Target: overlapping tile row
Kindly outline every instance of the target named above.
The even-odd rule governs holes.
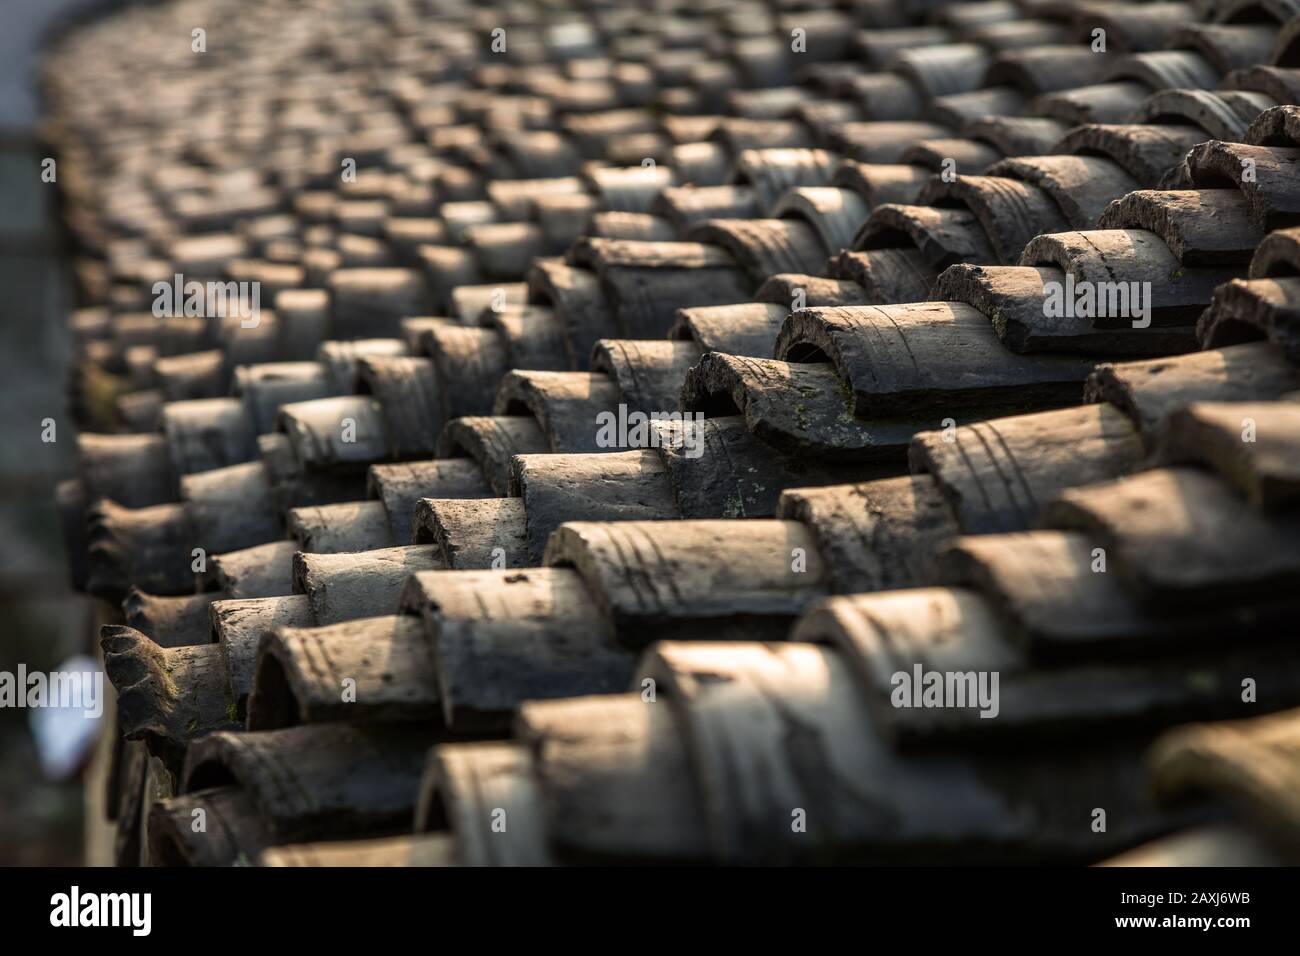
[[[87,488],[67,487],[71,510],[75,510],[77,500],[108,498],[125,505],[153,504],[177,498],[176,475],[208,470],[216,465],[255,456],[255,437],[268,429],[278,405],[293,398],[349,391],[355,367],[354,352],[406,353],[407,347],[399,341],[367,342],[357,346],[326,346],[319,362],[242,368],[236,372],[236,390],[245,396],[247,408],[240,410],[233,401],[172,405],[161,412],[162,437],[117,440],[92,437],[86,439]],[[321,292],[289,290],[292,325],[299,327],[288,344],[268,335],[249,335],[239,328],[237,338],[243,348],[250,337],[262,340],[277,358],[305,357],[295,343],[306,342],[309,350],[328,328],[333,335],[394,334],[399,316],[417,313],[430,301],[423,277],[413,272],[374,271],[342,269],[308,284],[330,284],[334,302]],[[158,397],[181,397],[218,392],[224,388],[229,366],[249,357],[224,355],[216,350],[181,357],[181,370],[169,363],[160,396],[157,389],[143,394],[154,415]],[[459,369],[455,352],[439,347],[435,352],[446,366],[436,382],[442,418],[458,416],[464,406],[490,408],[492,380],[500,374],[475,376],[474,369]],[[520,205],[530,188],[544,188],[543,200],[570,201],[574,178],[559,185],[553,180],[487,181],[477,172],[460,170],[475,181],[468,194],[492,193],[493,203],[478,202],[478,216],[493,216]],[[522,286],[500,285],[477,290],[460,286],[454,297],[458,313],[471,322],[498,291],[506,301],[515,301]],[[670,44],[685,53],[691,62],[699,59],[696,47],[709,37],[706,27],[689,28],[680,21],[667,21],[680,27]],[[583,366],[600,329],[578,330],[564,340],[574,365]],[[434,232],[458,238],[453,202],[438,201],[437,208],[444,221],[434,224]],[[135,487],[125,489],[112,483],[111,474],[124,471],[137,475],[147,470],[154,480],[134,483]],[[449,331],[442,338],[453,338],[461,353],[476,350],[477,329],[458,336]],[[342,229],[355,228],[348,197],[352,190],[344,189],[344,200],[337,211]],[[663,180],[657,172],[631,169],[631,181],[647,180],[652,185]],[[505,315],[501,323],[513,330],[532,315]],[[438,433],[435,425],[420,440],[431,452]],[[411,226],[413,221],[395,215],[388,226]],[[474,394],[461,397],[461,379],[469,379]],[[529,68],[500,66],[492,69],[524,73]],[[219,432],[220,441],[204,441],[198,436]],[[592,171],[597,180],[604,173],[620,174],[619,170],[605,169]],[[566,122],[580,126],[585,116],[571,116]],[[477,134],[477,126],[456,127],[462,132]],[[459,194],[445,187],[440,191],[454,200]],[[518,149],[517,137],[509,137],[507,146]],[[627,186],[613,190],[621,195],[633,192]],[[445,127],[437,127],[431,134],[450,134]],[[512,355],[510,364],[525,364],[518,355]],[[499,105],[503,112],[514,116],[506,102]],[[625,129],[618,128],[618,142],[625,140]],[[621,114],[603,114],[611,123]],[[323,194],[314,191],[312,198],[319,201]],[[358,238],[344,231],[342,239]],[[409,367],[404,363],[395,363],[398,370]],[[416,245],[428,253],[432,246]],[[95,339],[90,345],[108,344]],[[276,316],[270,316],[273,333]],[[151,332],[160,323],[150,322]],[[531,338],[547,339],[532,332]],[[444,252],[459,254],[454,247]],[[526,267],[530,257],[521,257]]]
[[[393,127],[371,170],[333,195],[341,146],[299,178],[268,162],[296,213],[248,219],[243,209],[160,271],[210,254],[209,270],[258,245],[270,275],[298,267],[253,335],[235,322],[163,344],[158,322],[123,323],[158,270],[128,248],[106,312],[80,315],[89,384],[132,366],[145,389],[117,401],[144,433],[82,437],[83,479],[62,489],[72,521],[91,504],[86,583],[97,595],[128,600],[103,642],[126,736],[119,812],[122,859],[224,864],[281,844],[418,831],[383,843],[298,846],[266,855],[270,861],[543,862],[618,860],[1098,859],[1197,816],[1151,805],[1140,787],[1148,737],[1169,722],[1224,716],[1224,676],[1265,662],[1276,679],[1267,709],[1298,704],[1272,636],[1286,612],[1211,572],[1200,582],[1247,631],[1239,657],[1225,662],[1158,638],[1207,632],[1216,618],[1161,615],[1180,593],[1130,554],[1181,548],[1178,505],[1194,500],[1254,552],[1286,564],[1289,537],[1249,539],[1278,501],[1247,494],[1233,449],[1189,472],[1181,461],[1248,401],[1270,469],[1293,458],[1281,395],[1295,388],[1290,289],[1268,273],[1295,269],[1285,226],[1296,221],[1294,109],[1290,7],[976,3],[927,10],[787,11],[730,37],[730,62],[702,62],[701,43],[672,40],[632,96],[620,60],[546,89],[498,130],[472,93],[511,94],[533,82],[535,63],[471,65],[456,95],[436,96],[456,56],[382,79],[408,121],[424,103],[430,154]],[[1004,710],[996,721],[888,708],[890,667],[928,658],[1003,674]],[[1047,290],[1064,282],[1149,284],[1149,323],[1047,317]],[[607,448],[597,423],[679,408],[704,422],[657,422]],[[425,192],[409,207],[391,194],[394,152],[421,166]],[[792,70],[788,36],[803,21],[821,53]],[[156,212],[140,201],[107,231],[149,233]],[[223,841],[187,828],[196,807],[225,820]],[[1113,537],[1140,513],[1155,503],[1147,541]],[[654,99],[681,115],[652,120],[625,110]],[[1085,807],[1111,809],[1106,833],[1090,830]],[[575,101],[612,112],[580,118]],[[1087,45],[1101,26],[1112,52]],[[1059,620],[1078,604],[1079,632]]]
[[[769,303],[685,310],[677,327],[683,341],[603,341],[596,352],[597,373],[508,372],[494,399],[499,416],[453,420],[443,431],[443,448],[470,456],[371,469],[377,501],[291,510],[288,524],[296,539],[215,558],[218,578],[241,579],[236,570],[250,565],[279,575],[275,582],[236,580],[232,597],[285,592],[293,551],[351,551],[409,540],[416,498],[441,499],[414,511],[419,533],[444,541],[452,567],[469,567],[499,546],[511,567],[539,558],[546,535],[560,521],[600,507],[599,496],[579,486],[580,501],[554,500],[556,482],[582,485],[582,475],[603,479],[611,508],[639,507],[642,517],[752,515],[770,513],[783,481],[773,449],[827,460],[821,480],[849,477],[848,471],[889,467],[916,430],[936,421],[924,408],[946,400],[958,417],[983,417],[1003,406],[1070,403],[1097,355],[1182,351],[1194,345],[1192,322],[1214,285],[1233,274],[1232,268],[1188,267],[1188,262],[1243,260],[1259,232],[1240,193],[1226,188],[1132,194],[1105,215],[1118,224],[1153,225],[1162,230],[1114,229],[1044,236],[1031,242],[1024,259],[1044,266],[953,268],[937,289],[953,301],[886,308],[806,308],[781,325],[785,308]],[[135,512],[101,507],[91,557],[117,570],[117,554],[134,561],[133,582],[152,590],[191,590],[192,574],[152,542],[190,541],[217,553],[222,539],[194,528],[219,527],[226,540],[269,540],[276,535],[275,497],[265,489],[273,458],[261,462],[189,476],[185,503]],[[394,453],[382,441],[388,435],[414,446],[437,430],[429,426],[422,377],[389,366],[380,378],[374,358],[364,360],[374,379],[372,395],[289,406],[280,413],[286,433],[263,437],[263,447],[288,446],[312,467],[355,465]],[[671,409],[685,377],[687,411],[723,408],[746,419],[710,423],[692,448],[639,452],[597,457],[598,414],[614,415],[619,403],[635,410]],[[1089,322],[1044,323],[1043,286],[1066,275],[1085,281],[1152,281],[1151,328],[1092,328]],[[900,365],[917,365],[910,374],[882,379],[862,343],[886,326]],[[744,455],[763,461],[765,495],[706,494],[708,488],[735,488]],[[1188,236],[1196,208],[1213,203],[1240,228]],[[943,383],[975,353],[986,367],[984,381],[969,378],[956,388]],[[834,365],[764,359],[778,328],[777,351],[784,358],[817,353],[837,357]],[[370,442],[345,443],[331,437],[347,413]],[[513,477],[521,500],[450,503],[447,499],[507,494]],[[453,340],[461,327],[436,319],[432,339]],[[729,454],[690,456],[711,440],[728,444]],[[450,521],[481,542],[449,544]],[[238,499],[244,523],[229,520],[222,502]],[[793,404],[782,401],[787,383],[805,397]],[[853,391],[852,416],[844,417],[844,390]],[[1085,360],[1034,353],[1084,352]],[[261,491],[263,521],[249,506]],[[656,484],[663,490],[655,501],[643,498]],[[615,487],[613,474],[624,475],[628,488]],[[805,468],[793,480],[811,480]],[[700,487],[684,496],[683,484]]]
[[[371,654],[388,640],[425,649],[431,632],[442,663],[428,659],[433,671],[413,669],[407,675],[426,692],[413,714],[435,705],[427,693],[438,687],[450,726],[466,732],[482,730],[488,710],[502,720],[520,699],[576,687],[590,692],[628,678],[629,656],[611,651],[611,644],[643,645],[656,637],[691,633],[718,637],[728,613],[736,616],[737,636],[780,635],[792,612],[820,593],[921,583],[909,573],[932,541],[961,532],[1004,531],[1032,524],[1036,502],[1087,477],[1110,477],[1138,469],[1167,409],[1189,399],[1271,398],[1296,386],[1295,370],[1269,348],[1245,345],[1099,372],[1092,387],[1097,395],[1112,394],[1114,404],[1030,416],[959,430],[945,461],[943,436],[919,437],[912,454],[936,480],[895,479],[869,485],[788,494],[782,509],[810,526],[755,521],[723,529],[714,523],[669,525],[632,523],[597,529],[592,546],[580,525],[563,529],[549,561],[576,566],[578,571],[419,575],[419,586],[435,589],[432,598],[408,588],[407,609],[416,611],[426,599],[437,610],[427,633],[399,617],[306,633],[288,650],[272,640],[260,650],[296,679],[318,682],[294,703],[263,704],[267,713],[312,713],[339,718],[334,685],[342,673],[360,671],[349,658],[341,670],[322,670],[316,658],[325,639],[332,653],[343,653],[344,634],[355,638],[360,653]],[[410,569],[389,553],[348,557],[333,571],[319,564],[299,585],[308,594],[282,602],[314,619],[357,614],[353,592],[379,593],[381,578],[394,588]],[[545,604],[547,641],[536,641],[537,622],[504,621],[507,641],[490,639],[503,621],[465,629],[459,654],[441,616],[457,604],[473,604],[473,615],[483,614],[477,599],[483,593],[502,593],[502,603],[536,615]],[[590,626],[593,604],[614,614],[617,641],[606,624]],[[652,568],[628,568],[616,563],[650,549]],[[139,649],[117,636],[112,643],[124,661],[135,661]],[[195,669],[185,652],[165,668],[172,676]],[[728,557],[737,547],[751,559],[731,567],[737,578],[727,585]],[[251,706],[250,727],[271,726],[284,717],[264,718]],[[389,697],[371,694],[375,714],[391,714]],[[1223,325],[1223,315],[1212,310],[1204,328]],[[1286,248],[1286,235],[1280,233],[1265,248]],[[1060,443],[1061,457],[1036,458]],[[272,676],[270,690],[285,693],[279,676]],[[226,659],[239,652],[227,634]],[[597,473],[604,482],[616,476],[614,467]],[[510,678],[521,680],[521,690],[512,696]],[[212,701],[216,687],[194,694]],[[594,667],[592,657],[607,657],[606,666]],[[216,647],[193,650],[216,658]],[[642,585],[617,594],[628,580]],[[1029,565],[1037,573],[1040,554]]]
[[[740,522],[740,531],[713,521],[569,523],[551,538],[544,570],[517,572],[418,573],[405,589],[404,616],[369,620],[354,629],[282,630],[260,648],[247,734],[225,738],[276,746],[339,714],[333,691],[343,672],[319,667],[322,646],[346,660],[349,647],[401,660],[411,645],[434,650],[416,685],[437,695],[450,731],[481,731],[496,701],[512,742],[441,744],[429,754],[412,835],[362,843],[294,846],[265,854],[268,862],[287,864],[446,862],[485,864],[620,861],[806,862],[834,860],[1094,860],[1170,829],[1196,827],[1126,858],[1274,862],[1291,852],[1270,830],[1294,838],[1286,780],[1294,774],[1294,716],[1170,733],[1149,750],[1162,728],[1184,721],[1239,717],[1300,704],[1300,662],[1288,646],[1300,554],[1295,495],[1300,465],[1300,372],[1279,340],[1237,329],[1237,343],[1171,358],[1104,364],[1089,378],[1087,406],[994,420],[914,440],[911,477],[785,493],[779,520]],[[1000,674],[996,716],[986,721],[975,708],[913,709],[893,705],[893,675],[914,669]],[[548,701],[499,700],[513,679],[537,690],[572,679],[570,650],[589,640],[583,695]],[[1279,277],[1242,280],[1222,290],[1267,301],[1300,277],[1300,258],[1256,260]],[[1247,825],[1222,823],[1223,808],[1177,802],[1198,788],[1248,799]],[[631,693],[600,693],[613,650],[626,651],[619,676]],[[1225,294],[1207,310],[1203,329],[1222,325]],[[1294,249],[1294,232],[1276,234],[1269,246]],[[1151,759],[1159,785],[1152,800],[1146,769]]]
[[[280,428],[289,436],[258,439],[266,466],[212,476],[209,484],[234,485],[236,477],[265,483],[265,471],[279,470],[291,476],[305,469],[356,466],[381,457],[406,458],[435,450],[440,426],[451,417],[442,446],[455,448],[470,422],[454,420],[470,412],[488,412],[495,406],[528,405],[545,422],[547,400],[600,404],[590,390],[605,383],[599,372],[590,376],[529,375],[507,381],[494,397],[494,384],[509,367],[548,370],[571,365],[600,335],[661,335],[679,305],[742,296],[747,285],[768,276],[759,297],[778,300],[745,310],[744,345],[766,356],[772,328],[796,288],[805,304],[883,301],[871,277],[855,272],[867,285],[861,290],[849,279],[826,282],[818,276],[773,275],[773,269],[817,269],[830,242],[818,244],[807,225],[797,220],[711,220],[700,225],[724,245],[701,249],[700,243],[648,243],[597,238],[576,243],[569,258],[594,266],[593,271],[544,260],[534,270],[532,285],[555,309],[523,308],[522,314],[488,312],[487,327],[466,329],[449,320],[407,321],[407,337],[428,361],[371,354],[360,361],[365,397],[293,405],[280,413]],[[950,261],[996,262],[1015,258],[990,252],[992,241],[1011,249],[1012,242],[1032,236],[1045,221],[1059,227],[1093,221],[1097,215],[1073,216],[1068,224],[1059,211],[1071,208],[1070,192],[1057,185],[1045,190],[1003,177],[961,177],[959,191],[966,208],[882,206],[876,213],[905,216],[907,229],[880,226],[875,213],[862,229],[888,243],[902,237],[935,257],[935,269]],[[187,432],[222,431],[220,448],[242,458],[254,447],[254,436],[271,418],[284,371],[267,367],[272,386],[260,387],[245,373],[245,386],[260,398],[261,415],[240,412],[234,399],[195,407],[190,404],[168,405],[164,436],[142,440],[152,459],[146,467],[169,472],[160,448],[184,443]],[[1093,176],[1093,210],[1101,210],[1108,183],[1120,187],[1137,184],[1107,159],[1055,157],[1071,174]],[[1226,276],[1223,271],[1198,270],[1179,286],[1187,301],[1160,301],[1156,311],[1167,321],[1202,304],[1208,287]],[[689,365],[698,355],[697,347],[656,345],[653,359],[644,345],[635,360],[658,367],[654,374],[642,374],[643,380],[676,375],[672,367]],[[1184,347],[1189,335],[1151,333],[1126,337],[1130,348],[1159,353]],[[1153,237],[1128,269],[1133,275],[1152,273],[1175,262]],[[99,442],[93,450],[108,461],[104,470],[119,468],[119,455],[140,456],[142,442],[138,438]],[[113,512],[101,524],[116,528],[128,543],[115,548],[100,548],[109,554],[149,553],[133,544],[129,527],[139,516]],[[711,320],[699,317],[678,335],[693,334],[699,346],[737,352],[735,343],[697,332]],[[770,165],[797,165],[812,158],[825,165],[822,155],[789,151],[749,155]],[[582,435],[548,435],[550,450],[582,450],[592,444],[584,416]],[[212,442],[169,457],[185,459],[184,469],[207,470]],[[1248,223],[1224,242],[1238,247],[1228,251],[1241,260],[1258,231]],[[857,269],[865,262],[895,261],[890,249],[840,255]],[[1051,263],[1077,253],[1050,242],[1032,250],[1037,261]],[[351,418],[368,440],[343,444],[337,438],[340,420]],[[296,481],[287,498],[304,504],[338,489],[305,489]],[[1147,222],[1151,197],[1113,223]],[[859,201],[850,190],[823,189],[842,210]],[[119,588],[120,569],[110,569],[95,589]],[[403,503],[396,518],[397,540],[406,540],[407,509]],[[510,435],[517,444],[501,451],[535,451],[537,442]],[[739,333],[737,309],[713,317]],[[926,265],[908,267],[924,298]],[[476,447],[485,444],[477,418],[467,440]],[[88,497],[125,497],[113,487],[98,487]],[[1207,262],[1218,250],[1193,250],[1190,262]],[[396,339],[372,350],[402,352],[406,347]],[[906,301],[908,288],[886,297],[884,301]],[[309,366],[312,382],[323,378],[319,366]],[[949,191],[941,178],[927,192]],[[1109,237],[1122,250],[1131,237]],[[1020,343],[1019,348],[1051,347],[1045,343]],[[641,294],[653,277],[653,296]],[[153,484],[170,485],[170,473]],[[1123,335],[1110,348],[1123,349]],[[239,537],[216,543],[233,546]]]
[[[244,101],[233,95],[194,122],[239,127],[242,138],[213,149],[159,150],[156,113],[136,118],[129,104],[116,103],[139,137],[110,152],[126,154],[105,181],[118,188],[101,216],[84,230],[93,241],[99,224],[148,242],[112,241],[101,283],[122,309],[144,308],[152,278],[170,277],[174,266],[204,279],[231,259],[256,258],[266,270],[267,305],[282,286],[324,287],[340,266],[418,265],[420,248],[451,245],[498,219],[517,219],[538,192],[543,200],[563,203],[593,182],[614,207],[637,202],[637,186],[601,163],[583,180],[584,159],[609,156],[641,137],[635,163],[668,149],[667,133],[645,118],[659,81],[681,83],[706,44],[735,42],[739,70],[764,53],[744,36],[773,27],[763,6],[734,9],[741,17],[728,27],[728,13],[650,18],[610,9],[588,18],[519,6],[507,56],[488,49],[488,20],[502,17],[453,4],[408,4],[394,17],[362,4],[341,22],[321,9],[268,12],[278,30],[323,55],[304,63],[297,44],[271,44],[257,18],[240,18],[223,36],[222,50],[256,54],[253,65],[236,57],[218,78],[195,71],[160,71],[180,110],[192,110],[233,74],[252,77]],[[289,317],[289,341],[278,341],[274,327],[226,343],[218,330],[169,323],[172,338],[159,340],[157,322],[129,322],[84,316],[92,356],[118,365],[149,366],[150,351],[193,351],[194,340],[237,348],[232,365],[271,351],[281,358],[308,358],[322,331],[314,318]],[[382,306],[401,315],[431,301],[423,277],[413,272],[366,289],[363,275],[336,277],[333,337],[394,334]],[[75,121],[84,109],[93,127],[113,85],[69,105]],[[170,8],[197,21],[240,6],[195,4]],[[178,216],[185,234],[239,227],[236,234],[181,236],[179,246],[166,242]],[[175,24],[159,17],[144,47],[170,40]],[[205,382],[172,382],[187,372],[163,367],[163,388],[204,388]],[[225,177],[202,165],[209,151],[240,173]],[[262,216],[250,219],[244,190],[257,183]],[[393,68],[373,75],[359,65],[384,55]],[[359,166],[355,180],[340,185],[340,158]],[[503,255],[520,255],[527,242],[490,242]],[[140,43],[123,20],[118,43]],[[211,213],[207,218],[184,215],[196,203]],[[614,47],[608,57],[592,57],[604,45]]]
[[[595,275],[544,259],[533,272],[534,298],[553,307],[490,313],[491,328],[473,330],[412,328],[410,338],[433,355],[432,383],[441,420],[490,407],[490,392],[481,382],[492,382],[500,368],[583,364],[598,336],[660,334],[673,305],[736,297],[753,283],[781,268],[819,269],[825,251],[837,248],[836,234],[850,235],[864,201],[852,190],[815,187],[788,191],[778,201],[808,217],[822,244],[800,220],[708,222],[701,227],[725,245],[715,255],[705,254],[712,283],[701,282],[701,250],[694,245],[644,247],[625,243],[579,243],[571,257],[594,265]],[[935,270],[952,260],[1004,260],[1017,254],[1038,218],[1060,226],[1094,223],[1096,210],[1137,182],[1108,160],[1058,157],[1043,189],[1007,178],[963,177],[955,187],[938,180],[926,189],[935,194],[958,192],[960,209],[886,206],[877,213],[890,224],[866,222],[867,245],[915,244],[914,250],[877,250],[841,257],[839,267],[867,283],[866,301],[923,298]],[[336,389],[351,368],[331,377],[310,364],[294,369],[273,367],[243,374],[239,385],[261,407],[261,415],[233,415],[233,402],[171,408],[162,414],[166,435],[210,428],[238,432],[220,444],[221,458],[247,458],[256,435],[282,399]],[[831,166],[826,152],[747,152],[741,165],[757,181],[826,177]],[[924,179],[922,167],[850,165],[850,177],[890,178],[903,168],[902,186],[911,189]],[[213,467],[212,454],[176,449],[170,456],[185,472]],[[400,458],[416,452],[411,443],[433,446],[437,423],[424,418],[419,436],[402,436],[408,446],[394,450]],[[884,296],[871,264],[900,265],[907,281],[891,282]],[[354,401],[313,407],[316,424],[331,426]],[[459,287],[464,299],[511,298],[509,287]],[[116,441],[95,446],[99,457],[138,454],[137,443]],[[1202,138],[1205,132],[1179,125],[1173,146],[1165,142],[1166,160],[1178,156],[1178,143]],[[656,282],[653,303],[633,294],[651,275]],[[85,497],[125,498],[116,488],[91,489]],[[1079,177],[1094,177],[1086,204],[1074,198],[1084,192]],[[411,378],[412,363],[394,359],[399,378]],[[407,351],[396,339],[381,346],[383,351]],[[1063,221],[1052,198],[1073,215]],[[697,280],[686,290],[681,277],[685,272]],[[1153,178],[1150,156],[1144,162],[1145,178]],[[1231,107],[1217,100],[1218,113],[1232,114]],[[1248,113],[1251,100],[1230,105]],[[778,194],[771,182],[757,193]],[[1136,339],[1163,348],[1154,336]],[[282,389],[285,376],[295,380],[291,390]],[[476,390],[464,384],[467,376],[479,383]],[[768,299],[787,290],[767,288]],[[157,437],[147,444],[150,452],[162,443]],[[424,374],[411,387],[426,388]],[[1152,132],[1134,127],[1138,139]],[[1092,210],[1080,218],[1080,203]]]
[[[936,92],[989,83],[985,90],[992,91],[994,100],[1004,101],[1022,85],[1030,92],[1041,92],[1050,84],[1069,86],[1073,82],[1103,76],[1118,62],[1132,59],[1125,54],[1101,57],[1078,47],[1065,49],[1056,45],[1036,45],[1020,51],[1010,40],[954,48],[952,44],[936,47],[918,64],[904,58],[893,72],[876,75],[875,79],[888,79],[891,90],[900,84],[910,93],[890,98],[887,105],[864,107],[851,100],[829,101],[851,112],[872,116],[896,107],[899,102],[912,103],[923,99],[931,110],[942,112]],[[491,194],[492,202],[479,202],[474,213],[465,212],[457,202],[438,202],[444,222],[436,223],[421,219],[425,234],[406,233],[416,229],[416,222],[401,215],[389,216],[394,222],[384,220],[384,201],[371,197],[387,185],[389,176],[359,184],[354,183],[343,189],[342,203],[334,210],[329,196],[317,190],[309,192],[316,206],[326,205],[324,214],[337,220],[344,239],[350,242],[376,238],[371,234],[388,229],[391,241],[383,255],[401,256],[394,249],[405,249],[417,258],[434,259],[441,255],[474,257],[477,246],[471,242],[468,247],[435,249],[427,241],[443,236],[463,240],[466,220],[512,218],[530,212],[543,223],[527,227],[545,232],[546,214],[536,206],[540,198],[533,194],[545,189],[540,201],[566,203],[575,201],[571,191],[582,187],[575,177],[553,180],[496,181],[489,190],[476,179],[474,189]],[[825,156],[784,156],[774,159],[749,156],[736,162],[737,177],[754,180],[756,186],[723,191],[722,197],[709,190],[687,190],[688,198],[673,200],[661,197],[678,228],[702,217],[728,211],[752,217],[761,197],[764,214],[776,214],[773,208],[784,193],[784,185],[796,185],[803,179],[822,185],[831,172]],[[762,142],[805,145],[812,139],[823,138],[830,133],[803,123],[786,120],[767,121],[742,118],[734,125],[707,116],[678,118],[676,123],[665,120],[663,125],[680,137],[699,136],[712,130],[719,142],[692,144],[673,152],[678,165],[691,182],[707,181],[724,176],[740,145]],[[341,313],[336,331],[338,335],[357,334],[357,321],[381,306],[385,291],[399,300],[389,304],[397,312],[411,308],[425,291],[417,276],[383,277],[347,274],[327,280],[343,284],[335,311]],[[602,204],[616,208],[641,208],[664,178],[674,176],[673,170],[621,170],[605,168],[590,172],[603,188],[601,197],[584,197],[579,204],[587,203],[571,217],[576,221]],[[1025,152],[1027,143],[1038,147],[1031,152],[1040,152],[1066,128],[1059,120],[1031,119],[1029,123],[1039,131],[1033,136],[987,131],[976,134],[1004,142],[1004,150],[974,139],[947,141],[955,161],[978,168],[1002,154]],[[190,393],[224,386],[222,374],[230,362],[215,364],[217,358],[204,352],[205,358],[165,364],[161,377],[164,394]],[[850,210],[836,212],[826,203],[854,205],[857,201],[841,189],[839,197],[822,195],[785,197],[785,206],[812,206],[807,212],[820,234],[843,240],[856,225]],[[861,134],[872,142],[875,155],[886,156],[912,146],[925,132],[946,132],[944,125],[922,129],[914,125],[857,128]],[[201,268],[212,263],[212,255],[230,254],[232,244],[242,249],[237,236],[218,236],[190,242],[177,262]],[[1162,74],[1164,80],[1151,78],[1151,85],[1159,89],[1166,81],[1213,80],[1216,74],[1198,54],[1184,52],[1175,54],[1176,62],[1196,62],[1196,68]],[[1208,111],[1204,104],[1196,104],[1201,113],[1218,113],[1231,118],[1235,113],[1253,115],[1268,98],[1259,94],[1239,96],[1226,105],[1216,101]],[[663,235],[663,226],[637,217],[616,218],[597,221],[609,230]],[[879,176],[903,175],[903,182],[886,184],[886,191],[903,198],[914,191],[923,170],[919,167],[908,172],[881,170]],[[1041,66],[1044,61],[1063,57],[1081,65],[1072,75],[1047,79]],[[1001,22],[1016,14],[1015,8],[996,4],[969,5],[969,9],[980,9],[980,21]],[[260,347],[275,349],[273,329],[261,334],[239,336],[240,348],[246,350],[256,341]],[[1121,116],[1140,101],[1141,84],[1121,84],[1130,99],[1107,115]],[[1112,27],[1113,43],[1136,45],[1152,42],[1154,34],[1148,29],[1130,38]],[[310,344],[313,329],[318,337],[323,319],[314,312],[301,336],[291,336],[298,345]],[[1174,36],[1175,14],[1191,15],[1187,9],[1162,9],[1158,20],[1165,24],[1163,36]],[[1227,137],[1235,122],[1220,117],[1204,125],[1211,136]],[[530,257],[515,254],[530,243],[512,240],[503,243],[526,269]],[[367,279],[382,286],[368,290],[382,302],[378,303],[354,302],[356,295],[366,291]],[[1029,43],[1041,39],[1042,29],[1021,30],[1022,24],[1011,23],[1012,33],[1027,33]],[[259,223],[259,228],[270,230],[285,228],[286,218],[281,215],[269,224]],[[142,354],[136,357],[148,360],[150,347],[137,343],[118,342],[118,346],[137,347]],[[1003,53],[1016,61],[999,60],[991,56],[1000,43],[1011,48]],[[1062,40],[1069,32],[1064,23],[1046,24]],[[929,143],[920,151],[934,157],[941,154],[940,143]],[[555,233],[547,244],[562,246],[571,233]],[[1066,8],[1067,20],[1076,24],[1088,15]],[[486,269],[500,279],[521,269]],[[399,200],[391,200],[388,207],[400,213],[410,209]],[[611,142],[587,144],[588,150],[603,148],[606,154],[611,152]],[[963,24],[959,11],[968,7],[958,6],[953,13],[940,14]],[[848,134],[842,122],[830,128],[841,139]],[[869,182],[862,187],[869,198],[881,190]],[[1248,37],[1257,37],[1260,27],[1240,27]],[[612,115],[626,124],[618,132],[626,133],[627,110]],[[1172,158],[1178,144],[1163,144],[1167,158]],[[90,331],[103,330],[93,317],[86,317]],[[576,361],[585,362],[587,349],[575,350]],[[777,90],[789,99],[791,93],[807,95],[805,90]],[[291,306],[306,308],[302,297],[292,297]],[[448,282],[431,281],[440,289],[459,278],[453,274]],[[578,164],[577,148],[566,151],[575,157],[565,168]],[[352,260],[353,264],[381,264],[379,258],[362,261]],[[135,323],[126,323],[140,335],[149,332]],[[325,264],[311,278],[321,282]],[[1186,129],[1177,129],[1170,135],[1187,137]],[[375,322],[369,331],[380,332],[383,322]],[[1062,174],[1052,173],[1045,177],[1055,183]],[[439,307],[445,304],[445,295],[435,295]],[[1014,112],[1019,108],[1018,100],[1005,108]],[[1146,172],[1151,173],[1153,159],[1143,164]],[[1035,70],[1015,58],[1039,65]],[[358,213],[354,204],[359,201],[365,216]],[[439,269],[431,265],[428,271],[431,278]],[[948,61],[955,59],[961,62],[961,70]],[[125,355],[116,355],[117,362],[125,363]],[[1170,107],[1162,107],[1162,115],[1171,113]],[[184,347],[184,343],[172,343],[166,347]],[[829,242],[836,251],[842,242]],[[1013,253],[1022,244],[1011,243]],[[1090,116],[1097,118],[1103,115],[1094,110]],[[313,221],[313,216],[302,216],[305,222]],[[504,289],[507,299],[514,289]],[[1234,125],[1240,127],[1243,121],[1238,117]],[[453,189],[445,189],[452,196],[458,195]],[[905,31],[910,39],[917,31]],[[146,322],[145,326],[158,326],[157,322]],[[1107,200],[1094,197],[1093,204]],[[333,176],[331,169],[320,176]],[[319,302],[319,296],[304,301]],[[153,267],[165,265],[151,260]],[[102,352],[104,341],[96,341]],[[671,132],[662,138],[673,139]],[[1174,117],[1180,111],[1172,107]],[[749,111],[763,111],[751,106]],[[1014,129],[1023,124],[1011,123]],[[776,169],[766,168],[774,162]],[[292,343],[286,351],[293,353]],[[824,43],[817,48],[828,49]]]

